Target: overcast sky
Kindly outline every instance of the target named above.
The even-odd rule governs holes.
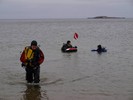
[[[133,0],[0,0],[0,19],[19,19],[42,18],[84,18],[98,16],[109,16],[122,17],[126,17],[133,18]]]

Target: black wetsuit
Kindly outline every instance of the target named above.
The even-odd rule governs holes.
[[[26,79],[28,83],[33,83],[31,82],[38,83],[39,83],[40,79],[40,66],[38,62],[39,58],[39,54],[40,56],[39,51],[40,53],[39,48],[35,49],[37,50],[33,50],[34,54],[34,56],[32,60],[33,61],[29,61],[31,62],[31,66],[29,63],[26,67]]]
[[[72,48],[72,45],[64,44],[61,49],[61,50],[65,52],[67,48]]]

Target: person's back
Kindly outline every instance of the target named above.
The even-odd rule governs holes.
[[[62,48],[61,49],[64,53],[67,48],[67,44],[63,44]]]

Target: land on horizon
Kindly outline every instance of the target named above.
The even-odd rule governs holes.
[[[125,17],[115,17],[103,16],[97,16],[95,17],[88,17],[88,19],[125,19]]]

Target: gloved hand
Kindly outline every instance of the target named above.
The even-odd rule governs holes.
[[[35,61],[34,66],[39,66],[39,64],[40,63],[36,62]]]
[[[74,48],[77,48],[77,46],[74,46]]]
[[[28,59],[26,61],[27,63],[31,63],[33,61]]]
[[[22,62],[21,67],[25,67],[25,64],[23,63]]]

